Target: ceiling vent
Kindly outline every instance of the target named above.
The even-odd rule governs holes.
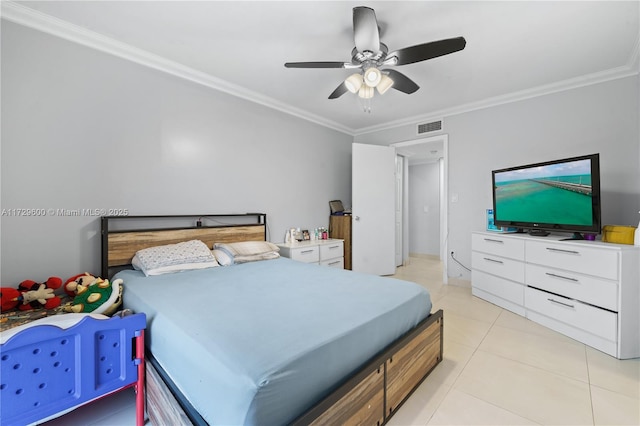
[[[419,124],[418,123],[417,130],[418,135],[435,132],[442,131],[443,127],[442,126],[442,120],[439,120],[431,122],[427,123]]]

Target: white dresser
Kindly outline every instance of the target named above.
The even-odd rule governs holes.
[[[324,240],[305,241],[289,243],[276,243],[280,248],[280,255],[295,260],[303,262],[319,264],[325,266],[334,267],[344,269],[344,244],[342,239],[328,239]]]
[[[524,234],[504,234],[484,232],[472,233],[472,293],[477,296],[575,339],[620,359],[640,357],[640,247],[591,241],[561,241],[565,236],[534,237]]]

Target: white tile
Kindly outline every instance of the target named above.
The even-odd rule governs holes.
[[[640,358],[624,360],[619,360],[592,348],[587,347],[587,359],[591,384],[606,389],[635,398],[640,398]]]
[[[451,387],[451,384],[447,384],[431,379],[428,377],[405,402],[392,417],[386,425],[391,426],[426,425],[429,420]]]
[[[524,317],[506,310],[503,310],[494,325],[521,331],[528,333],[533,334],[552,339],[556,339],[564,342],[575,343],[580,343],[575,340],[562,334],[543,326]]]
[[[439,365],[432,371],[428,378],[432,381],[436,381],[445,384],[452,384],[458,377],[471,358],[476,349],[453,341],[445,341],[443,347],[443,359]]]
[[[640,399],[631,397],[594,386],[591,386],[591,392],[593,403],[594,419],[596,425],[640,425]]]
[[[452,313],[479,321],[490,323],[495,322],[502,311],[502,308],[485,301],[472,295],[470,290],[452,286],[447,289],[447,295],[436,302],[439,307],[447,312]]]
[[[443,333],[445,342],[454,342],[474,348],[478,347],[489,331],[491,327],[491,323],[480,321],[464,316],[457,315],[450,310],[445,309],[443,314],[444,322],[444,329]]]
[[[523,417],[542,424],[577,425],[593,424],[589,384],[521,363],[478,350],[474,354],[454,385],[454,389],[464,392]]]
[[[458,390],[453,389],[446,396],[428,423],[428,425],[506,425],[510,426],[519,425],[534,425],[539,424],[532,421]]]
[[[588,383],[588,376],[585,345],[574,341],[564,341],[522,331],[494,325],[482,342],[479,348],[487,352],[517,361],[558,374],[567,376]]]

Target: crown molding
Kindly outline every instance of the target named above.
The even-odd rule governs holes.
[[[638,50],[636,45],[635,60],[633,54],[627,65],[604,71],[582,76],[503,95],[432,112],[425,115],[418,115],[378,125],[356,129],[355,136],[399,127],[461,114],[538,97],[605,82],[625,78],[639,74],[638,67]],[[635,66],[631,65],[635,62]]]
[[[355,130],[333,121],[287,104],[253,91],[149,52],[115,40],[79,26],[10,1],[1,1],[1,18],[25,26],[119,57],[225,93],[253,102],[352,136]]]

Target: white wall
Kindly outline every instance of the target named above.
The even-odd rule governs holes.
[[[439,199],[440,171],[439,163],[409,165],[409,252],[413,254],[425,254],[439,256],[440,252],[440,203]]]
[[[624,224],[637,226],[640,203],[640,149],[638,96],[639,92],[639,79],[637,75],[630,77],[461,114],[445,117],[445,130],[449,137],[449,226],[448,235],[449,251],[455,251],[459,260],[470,267],[470,232],[485,229],[485,209],[491,207],[491,170],[524,164],[593,153],[600,153],[603,224]],[[355,142],[385,145],[415,138],[416,126],[412,124],[355,137]],[[449,263],[448,276],[470,278],[469,273],[454,263]],[[458,195],[458,202],[452,204],[451,197]]]
[[[271,241],[283,241],[285,228],[328,226],[329,200],[342,199],[349,204],[351,197],[351,136],[326,128],[232,96],[12,23],[1,21],[2,86],[1,209],[36,208],[40,209],[127,208],[131,215],[267,212]],[[50,274],[66,278],[85,271],[99,273],[100,246],[99,217],[15,217],[5,211],[1,221],[1,279],[4,286],[14,286],[24,279],[45,280]]]

